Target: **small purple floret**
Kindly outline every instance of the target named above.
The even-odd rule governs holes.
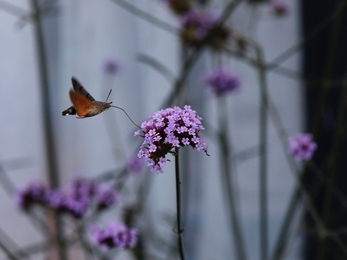
[[[217,17],[211,12],[206,12],[206,13],[196,10],[192,10],[187,13],[181,17],[181,26],[186,29],[189,28],[193,28],[196,30],[197,36],[201,39],[203,39],[207,34],[209,30],[213,28],[217,21]]]
[[[98,186],[96,189],[96,194],[97,206],[99,210],[102,209],[108,208],[110,207],[119,200],[119,195],[114,188],[106,186]]]
[[[226,69],[222,68],[213,72],[206,78],[206,82],[216,95],[221,95],[227,93],[234,93],[240,90],[241,82],[238,76],[232,72]]]
[[[16,202],[20,208],[24,209],[25,210],[29,210],[32,205],[37,204],[41,204],[45,202],[45,196],[47,189],[46,185],[43,182],[39,181],[33,181],[24,187],[18,190],[16,194]]]
[[[144,160],[140,158],[137,156],[132,156],[127,160],[126,165],[126,167],[129,172],[136,173],[141,173],[143,171],[144,165]]]
[[[314,153],[317,148],[317,144],[313,141],[313,137],[311,134],[305,133],[301,133],[289,138],[289,152],[296,160],[301,161],[307,161],[311,159]]]
[[[138,234],[137,229],[133,228],[129,229],[124,223],[119,223],[111,222],[104,228],[97,226],[93,226],[91,229],[91,233],[92,241],[97,245],[98,245],[104,249],[111,249],[117,247],[122,249],[131,248],[136,246],[137,240],[137,236]]]
[[[108,58],[110,59],[105,60],[103,66],[104,71],[109,74],[114,74],[118,73],[121,67],[120,62],[117,60],[113,58]]]

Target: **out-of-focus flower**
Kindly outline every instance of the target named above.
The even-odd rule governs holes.
[[[288,5],[286,3],[279,0],[272,0],[271,2],[271,6],[274,13],[279,16],[284,16],[289,14],[290,13],[290,9]]]
[[[80,218],[84,216],[87,212],[91,202],[91,197],[93,194],[95,189],[95,185],[90,181],[82,178],[78,178],[73,181],[68,188],[63,190],[59,189],[52,189],[47,191],[45,199],[47,206],[61,212],[67,213],[71,215],[76,218]]]
[[[46,193],[45,199],[47,206],[56,210],[63,211],[64,209],[64,204],[66,200],[65,194],[60,190],[58,189],[49,189]]]
[[[136,173],[140,173],[142,172],[144,167],[144,163],[143,159],[142,159],[137,156],[132,156],[130,157],[129,157],[126,163],[126,167],[129,172]]]
[[[139,158],[146,157],[146,163],[150,168],[152,172],[163,173],[163,166],[167,163],[166,155],[171,152],[173,148],[177,148],[189,145],[198,150],[207,152],[207,146],[205,141],[199,138],[199,132],[204,129],[201,123],[202,118],[197,115],[196,111],[192,110],[190,106],[185,106],[184,109],[177,107],[164,109],[156,112],[141,124],[141,130],[135,131],[135,136],[139,136],[145,138],[140,148],[138,155]]]
[[[221,26],[217,26],[217,17],[214,13],[210,12],[202,12],[198,10],[191,10],[181,17],[181,27],[182,27],[180,36],[183,43],[193,47],[200,47],[203,43],[206,37],[209,36],[208,40],[206,40],[205,44],[215,49],[219,49],[224,46],[228,38],[230,33],[228,28]]]
[[[206,78],[206,82],[216,95],[222,95],[228,93],[233,93],[237,92],[240,88],[241,84],[241,82],[238,76],[232,72],[224,68],[220,68],[213,72]]]
[[[191,1],[189,0],[161,0],[166,3],[175,14],[180,15],[181,15],[185,13],[190,10],[191,6]]]
[[[317,144],[313,141],[313,137],[311,134],[305,133],[301,133],[289,138],[289,152],[296,160],[300,161],[304,160],[307,161],[311,159],[314,153],[317,148]]]
[[[182,41],[187,44],[198,47],[201,43],[204,38],[208,33],[210,29],[212,29],[215,24],[217,20],[216,16],[210,12],[203,13],[203,12],[196,10],[192,10],[181,17],[181,27],[182,25],[181,37]]]
[[[71,213],[74,217],[79,218],[85,215],[88,209],[90,204],[91,198],[95,190],[95,185],[90,181],[86,179],[80,178],[76,178],[72,183],[65,191],[65,196],[64,207],[65,211]]]
[[[91,233],[92,241],[97,245],[98,245],[104,249],[111,249],[115,247],[122,248],[122,249],[129,248],[136,246],[137,240],[137,233],[138,235],[137,229],[133,228],[129,229],[124,223],[119,223],[111,222],[104,228],[100,228],[102,227],[94,225],[91,229]]]
[[[100,210],[111,207],[111,206],[119,200],[119,195],[117,191],[113,188],[108,186],[98,186],[96,189],[96,194],[95,192],[97,203],[97,208]]]
[[[120,63],[117,59],[113,58],[109,58],[105,60],[103,66],[104,71],[109,74],[114,74],[118,73],[121,67]]]
[[[43,182],[39,181],[33,181],[27,185],[17,191],[16,196],[16,202],[21,209],[25,210],[29,210],[33,204],[41,204],[45,202],[45,196],[47,189],[46,185]]]
[[[26,210],[36,202],[45,207],[53,209],[59,212],[68,214],[75,218],[81,218],[85,216],[90,208],[95,204],[97,210],[101,210],[110,207],[119,200],[120,196],[117,191],[110,187],[102,185],[98,185],[92,181],[82,178],[74,179],[67,188],[62,189],[54,188],[55,189],[48,188],[40,182],[33,182],[17,192],[16,199],[20,207]]]

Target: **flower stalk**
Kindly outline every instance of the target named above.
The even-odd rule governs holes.
[[[181,228],[181,191],[180,187],[181,183],[180,180],[179,161],[179,148],[175,148],[175,166],[176,186],[176,201],[177,209],[176,207],[177,217],[177,227],[178,243],[178,247],[180,258],[181,260],[185,260],[184,253],[182,237],[182,233],[185,230]]]

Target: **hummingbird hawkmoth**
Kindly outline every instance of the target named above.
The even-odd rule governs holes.
[[[97,115],[110,108],[112,103],[113,102],[107,102],[108,98],[112,91],[111,89],[109,93],[105,102],[100,101],[96,101],[88,92],[78,81],[76,78],[72,77],[72,81],[73,89],[71,88],[69,92],[70,98],[73,105],[69,108],[63,111],[62,114],[63,116],[68,115],[73,115],[77,114],[79,118],[83,118],[90,117]]]
[[[129,119],[137,128],[142,128],[136,124],[130,117],[124,109],[120,107],[111,105],[113,103],[107,101],[113,89],[111,89],[107,97],[105,102],[100,101],[96,101],[88,92],[78,81],[76,78],[72,77],[72,81],[73,89],[70,89],[69,93],[71,101],[74,105],[61,112],[63,116],[70,115],[78,115],[78,118],[82,118],[91,117],[99,114],[106,110],[107,110],[111,107],[122,110]]]

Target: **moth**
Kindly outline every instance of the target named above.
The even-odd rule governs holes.
[[[63,116],[68,115],[75,115],[77,114],[79,118],[83,118],[90,117],[97,115],[107,110],[111,107],[112,102],[107,102],[108,98],[112,91],[111,89],[109,93],[105,102],[100,101],[96,101],[88,92],[78,81],[76,78],[72,77],[72,82],[73,88],[71,88],[69,92],[71,102],[72,102],[73,106],[61,112]]]

